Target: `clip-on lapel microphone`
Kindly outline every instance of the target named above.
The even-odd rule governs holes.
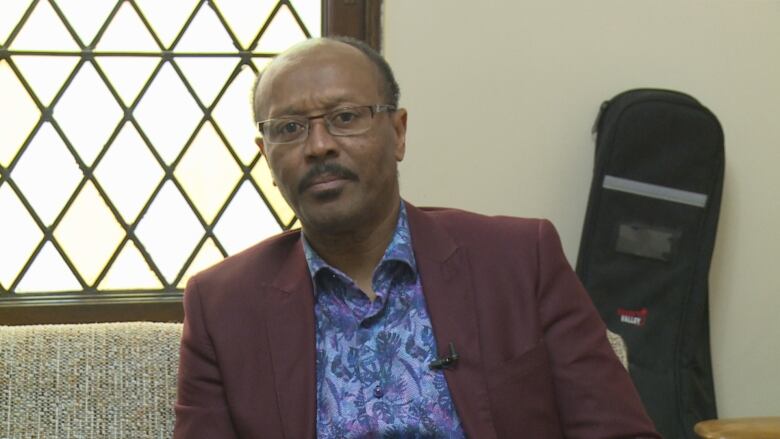
[[[429,368],[435,370],[449,369],[455,366],[459,358],[459,357],[454,348],[454,343],[450,341],[449,345],[450,351],[449,355],[436,359],[429,363]]]

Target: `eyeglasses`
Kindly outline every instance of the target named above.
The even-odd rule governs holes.
[[[390,112],[395,111],[395,107],[391,105],[369,105],[365,106],[343,107],[328,112],[312,116],[284,116],[265,120],[257,123],[258,129],[262,133],[264,141],[271,144],[287,144],[303,142],[308,138],[311,120],[322,118],[325,122],[326,129],[332,136],[352,136],[365,133],[370,129],[374,115],[381,112]]]

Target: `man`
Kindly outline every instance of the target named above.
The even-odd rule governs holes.
[[[276,58],[259,79],[254,95],[256,118],[263,137],[258,143],[269,164],[276,183],[302,223],[302,232],[287,232],[263,242],[194,277],[187,286],[175,434],[176,438],[344,438],[371,437],[516,438],[599,438],[658,437],[643,410],[629,378],[608,345],[603,324],[563,256],[557,235],[549,222],[502,217],[491,218],[456,210],[421,210],[400,199],[397,166],[405,154],[406,111],[397,107],[398,87],[386,62],[368,47],[353,40],[316,39],[302,43]]]

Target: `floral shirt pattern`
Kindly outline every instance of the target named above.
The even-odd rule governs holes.
[[[314,283],[316,324],[317,430],[320,438],[465,438],[464,433],[442,371],[429,369],[428,364],[436,358],[437,351],[413,252],[405,207],[402,203],[394,235],[373,275],[372,284],[377,297],[372,303],[352,279],[320,258],[304,239],[304,248],[309,269]]]

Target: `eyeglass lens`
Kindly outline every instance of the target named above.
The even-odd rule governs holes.
[[[323,118],[327,129],[330,134],[336,136],[345,136],[362,134],[370,128],[373,114],[370,106],[356,107],[342,108],[320,115],[308,117],[291,116],[268,120],[263,126],[264,137],[271,143],[291,143],[304,141],[308,136],[311,120]]]

